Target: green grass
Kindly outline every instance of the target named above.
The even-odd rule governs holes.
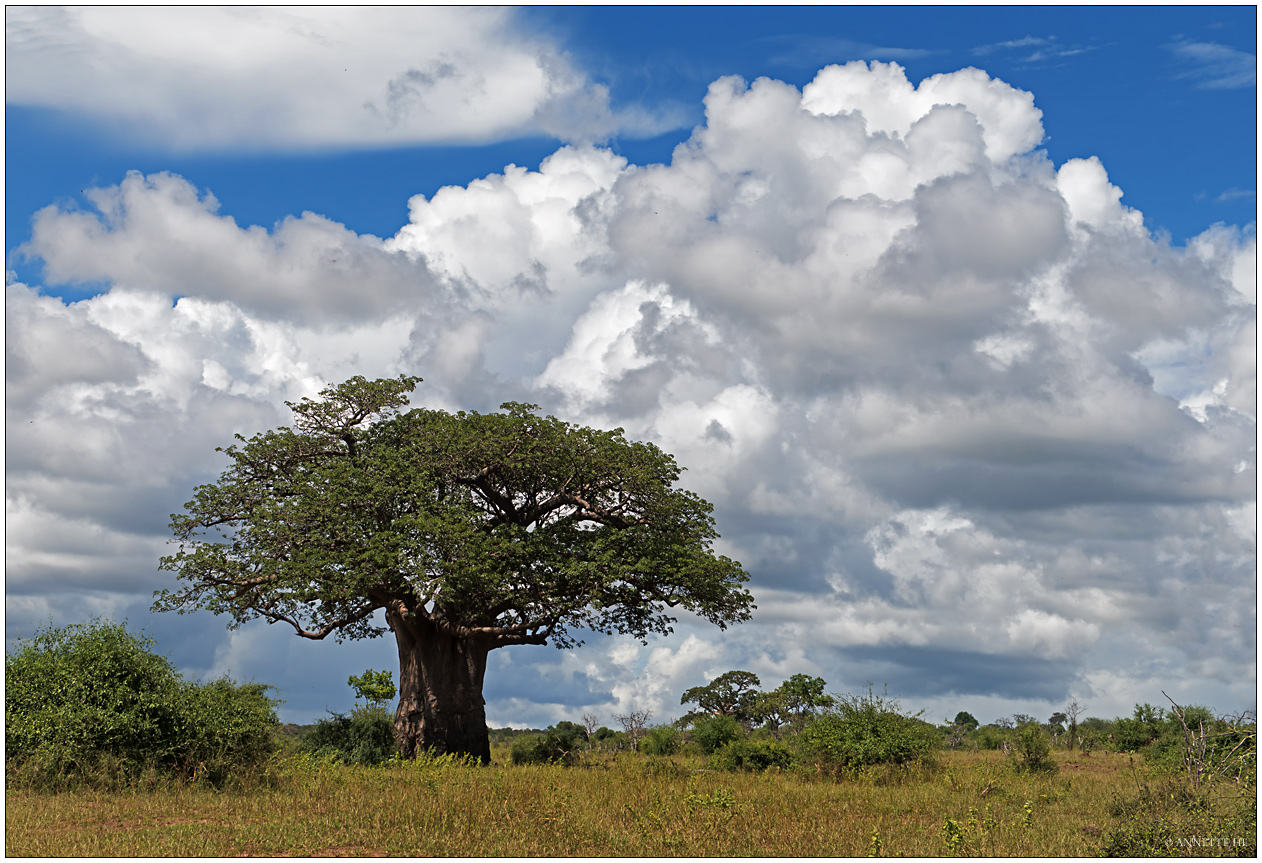
[[[583,767],[512,766],[502,745],[486,768],[420,761],[368,769],[292,758],[277,763],[269,781],[249,790],[218,791],[178,784],[120,793],[77,791],[58,795],[6,790],[6,851],[13,856],[233,856],[237,855],[414,856],[863,856],[876,852],[883,856],[1097,856],[1122,822],[1120,801],[1132,801],[1153,780],[1126,755],[1055,753],[1060,771],[1048,775],[1017,774],[997,752],[946,752],[937,771],[870,769],[839,781],[787,773],[742,774],[709,771],[700,757],[652,758],[631,754],[589,756]]]

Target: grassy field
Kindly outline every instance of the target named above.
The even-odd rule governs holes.
[[[839,781],[776,773],[748,774],[711,772],[700,758],[655,759],[633,754],[592,756],[584,767],[511,766],[504,751],[497,751],[494,766],[480,768],[421,761],[372,769],[289,760],[276,770],[269,787],[224,792],[179,785],[123,793],[79,792],[52,794],[6,791],[6,853],[11,856],[418,856],[943,856],[1098,856],[1143,800],[1159,808],[1164,780],[1146,774],[1139,758],[1107,753],[1057,753],[1058,772],[1047,775],[1016,774],[997,752],[945,752],[940,768],[929,772],[880,771]],[[1171,846],[1174,853],[1232,853],[1229,847]],[[1164,815],[1148,811],[1141,823]],[[1158,791],[1144,798],[1145,785]]]

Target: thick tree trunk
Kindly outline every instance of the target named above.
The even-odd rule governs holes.
[[[411,758],[424,750],[474,756],[484,763],[490,762],[489,738],[482,692],[489,645],[481,640],[459,638],[441,632],[423,613],[405,617],[395,610],[387,610],[387,619],[396,637],[400,663],[399,690],[400,699],[395,718],[395,734],[404,757]]]

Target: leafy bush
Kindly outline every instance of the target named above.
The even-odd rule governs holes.
[[[1058,769],[1056,764],[1051,758],[1051,743],[1047,731],[1034,721],[1023,724],[1018,730],[1015,747],[1012,751],[1015,765],[1021,772],[1046,773],[1054,772]]]
[[[357,698],[363,698],[369,706],[383,706],[397,695],[397,690],[392,680],[392,673],[386,670],[378,671],[368,669],[361,675],[351,675],[348,679],[348,685],[352,687]]]
[[[640,751],[648,755],[665,756],[672,755],[679,751],[682,741],[680,733],[676,728],[670,725],[660,725],[649,729],[640,747]]]
[[[394,720],[386,708],[378,705],[354,709],[349,715],[332,712],[329,717],[318,720],[315,728],[302,739],[302,751],[318,757],[323,757],[349,764],[377,766],[391,759],[398,751],[394,731]]]
[[[144,771],[200,778],[219,786],[235,773],[258,765],[274,751],[275,705],[263,684],[237,684],[225,678],[201,685],[184,680],[169,660],[151,652],[153,640],[128,632],[125,625],[97,621],[38,631],[30,640],[20,640],[5,662],[6,782],[49,788],[123,785]]]
[[[513,764],[536,764],[559,763],[568,765],[574,763],[586,740],[586,733],[583,727],[571,722],[564,721],[548,728],[544,733],[521,737],[514,742],[510,751],[510,758]]]
[[[1013,730],[992,725],[987,725],[979,728],[972,737],[980,749],[989,750],[999,750],[1007,743],[1011,743],[1013,739]]]
[[[937,730],[916,715],[903,715],[896,699],[875,695],[870,686],[867,695],[848,696],[838,700],[835,709],[815,720],[798,738],[802,760],[825,772],[836,772],[840,770],[879,764],[931,763],[940,740]]]
[[[1155,789],[1146,784],[1139,787],[1137,796],[1129,799],[1115,798],[1110,807],[1110,815],[1117,820],[1104,836],[1102,855],[1111,857],[1198,856],[1257,857],[1257,823],[1255,798],[1251,795],[1241,797],[1199,792],[1181,778],[1166,778]]]
[[[737,739],[741,736],[741,727],[734,717],[723,715],[711,715],[696,719],[693,723],[690,735],[691,739],[700,747],[705,754],[711,755],[727,743]]]
[[[772,741],[753,742],[746,740],[733,740],[722,747],[711,757],[711,765],[717,770],[761,772],[770,768],[787,769],[792,765],[793,759],[791,750],[785,745]]]

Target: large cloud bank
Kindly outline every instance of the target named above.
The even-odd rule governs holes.
[[[483,141],[541,132],[575,140],[601,140],[613,133],[654,134],[678,126],[679,117],[636,109],[612,110],[607,87],[587,80],[549,40],[525,32],[512,9],[436,7],[421,15],[406,6],[366,11],[350,6],[306,8],[209,7],[6,7],[6,102],[96,117],[125,136],[180,149],[379,146],[421,142]]]
[[[384,241],[306,212],[267,229],[241,226],[183,177],[135,174],[91,194],[87,210],[51,207],[38,214],[26,254],[44,261],[49,282],[104,285],[100,295],[68,304],[21,283],[7,286],[8,617],[11,625],[97,613],[139,615],[167,575],[155,572],[169,514],[222,465],[213,447],[287,421],[282,403],[353,375],[423,374],[416,404],[490,410],[506,399],[535,401],[569,421],[623,428],[676,454],[691,488],[716,503],[723,551],[745,563],[759,607],[753,623],[723,633],[683,620],[675,637],[644,646],[613,637],[567,653],[540,648],[496,652],[488,679],[491,722],[538,722],[644,706],[671,717],[681,691],[729,668],[751,668],[771,683],[797,671],[823,675],[837,689],[886,682],[911,705],[998,715],[1075,697],[1107,716],[1166,692],[1224,708],[1252,705],[1255,673],[1256,245],[1253,230],[1216,226],[1179,249],[1150,234],[1094,157],[1052,165],[1039,149],[1043,119],[1031,96],[972,68],[911,84],[897,65],[853,63],[826,68],[803,90],[769,79],[715,81],[705,99],[705,121],[665,164],[633,165],[599,146],[562,147],[533,172],[519,167],[410,201],[410,222]],[[203,614],[185,623],[186,666],[311,686],[332,653],[261,625],[229,634]],[[294,716],[310,706],[289,693]]]

